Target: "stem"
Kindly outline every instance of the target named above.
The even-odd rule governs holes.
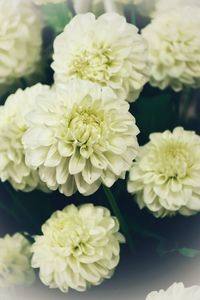
[[[76,12],[74,8],[73,1],[71,0],[67,0],[67,5],[73,17],[74,16],[76,15]]]
[[[21,77],[20,80],[21,88],[24,89],[28,86],[25,78]]]
[[[187,117],[188,111],[190,107],[190,105],[192,101],[192,90],[190,89],[188,89],[182,92],[184,93],[183,96],[183,105],[180,116],[180,120],[181,124],[185,124],[186,120],[187,122]]]
[[[113,194],[110,189],[105,186],[103,186],[104,192],[106,196],[113,211],[113,212],[118,219],[123,232],[125,235],[127,239],[127,242],[132,253],[133,252],[134,254],[135,250],[135,249],[133,241],[130,233],[129,230],[128,226],[122,214],[121,213],[116,200]]]
[[[91,3],[93,1],[89,0],[76,0],[76,2],[74,4],[74,10],[75,10],[77,14],[81,14],[86,13],[90,11]]]

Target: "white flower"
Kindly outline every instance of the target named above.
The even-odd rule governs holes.
[[[150,135],[150,142],[140,148],[139,154],[130,171],[130,176],[128,184],[128,191],[131,193],[136,193],[136,199],[140,207],[141,208],[146,207],[157,217],[163,217],[167,215],[173,215],[177,212],[184,215],[191,215],[200,211],[200,154],[200,137],[191,131],[185,131],[182,127],[177,127],[173,132],[167,131],[163,133],[154,133]]]
[[[50,3],[56,4],[66,1],[64,0],[33,0],[33,2],[37,5],[44,5]],[[86,0],[82,0],[84,1]]]
[[[143,36],[147,40],[149,47],[149,54],[150,74],[151,76],[150,83],[154,86],[164,89],[170,86],[173,90],[178,91],[182,90],[185,87],[193,87],[195,88],[200,86],[200,34],[199,30],[200,24],[200,8],[192,6],[190,7],[186,7],[180,8],[174,11],[173,10],[164,14],[164,13],[154,19],[151,24],[146,27],[143,31]]]
[[[175,283],[169,288],[166,291],[162,290],[158,291],[160,292],[153,292],[148,295],[146,299],[147,300],[199,300],[200,298],[200,287],[198,286],[194,286],[189,288],[185,288],[183,284],[184,283]]]
[[[26,160],[27,164],[34,168],[39,167],[40,177],[47,185],[52,190],[59,188],[60,192],[68,196],[72,195],[77,190],[84,195],[88,195],[94,193],[102,183],[109,187],[119,178],[124,177],[125,172],[130,168],[130,164],[137,154],[138,147],[136,135],[140,132],[135,124],[135,118],[128,112],[129,104],[124,101],[116,101],[116,96],[108,89],[103,90],[97,85],[77,81],[70,84],[66,90],[55,90],[48,93],[44,93],[43,98],[39,99],[36,110],[27,116],[27,121],[29,118],[30,129],[23,135],[23,142],[26,153]]]
[[[41,21],[40,16],[35,8],[29,0],[0,0],[0,13],[1,11],[0,20],[0,86],[2,89],[7,85],[11,83],[16,79],[30,74],[35,70],[40,59],[41,45],[42,41],[41,34]]]
[[[32,284],[35,278],[33,269],[31,267],[30,261],[31,259],[30,244],[21,234],[17,233],[12,236],[8,235],[7,234],[4,238],[0,238],[0,288],[9,288],[15,286],[24,285],[28,285]]]
[[[200,6],[200,1],[198,0],[163,0],[157,0],[156,4],[155,5],[155,9],[153,15],[154,18],[155,16],[163,13],[166,12],[173,10],[177,8],[180,8],[187,5],[194,6],[192,5],[199,6]]]
[[[84,0],[86,1],[78,0],[74,0],[74,8],[77,14],[81,14],[89,12],[93,12],[96,16],[99,16],[106,12],[114,12],[123,15],[123,5],[119,2],[114,1],[116,0]]]
[[[43,283],[51,288],[58,288],[63,292],[68,292],[68,289],[71,288],[80,291],[85,291],[90,285],[99,285],[105,279],[110,278],[113,274],[115,268],[119,262],[120,247],[119,244],[125,242],[124,238],[119,232],[119,224],[116,218],[111,216],[109,210],[103,207],[96,207],[91,204],[86,204],[76,208],[73,204],[60,211],[55,212],[47,222],[42,227],[43,236],[37,236],[32,247],[33,256],[32,263],[32,267],[40,269],[40,278]]]
[[[48,89],[48,87],[38,84],[30,88],[23,90],[19,89],[16,93],[9,96],[4,106],[1,106],[0,113],[0,178],[3,182],[7,180],[12,184],[15,189],[20,190],[28,191],[32,190],[37,187],[42,188],[37,170],[32,170],[26,165],[24,151],[22,143],[22,137],[24,133],[27,129],[27,126],[25,118],[25,114],[32,110],[34,106],[36,99],[41,92]]]
[[[137,5],[143,2],[145,0],[114,0],[117,2],[124,4],[132,4]]]
[[[71,79],[77,79],[86,80],[98,84],[103,87],[109,86],[120,98],[129,100],[131,102],[137,99],[145,83],[147,82],[146,45],[142,37],[138,33],[138,29],[133,25],[126,23],[125,18],[114,13],[109,13],[102,15],[97,20],[93,14],[89,13],[88,14],[76,16],[65,28],[64,32],[59,35],[55,40],[54,47],[54,61],[52,65],[55,72],[55,80],[57,84],[64,84]]]

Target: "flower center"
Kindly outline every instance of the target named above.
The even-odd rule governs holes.
[[[156,151],[155,162],[158,171],[163,175],[164,175],[170,179],[176,179],[183,178],[188,175],[187,174],[188,170],[190,167],[192,163],[192,158],[190,154],[190,151],[189,146],[181,142],[176,142],[172,141],[171,143],[164,144]]]
[[[104,45],[92,45],[94,46],[90,49],[84,50],[80,50],[74,57],[70,70],[70,74],[83,80],[87,80],[98,83],[102,85],[105,85],[109,80],[111,76],[109,72],[109,68],[113,65],[114,60],[112,56],[112,50],[108,47]]]
[[[69,128],[70,130],[73,134],[74,139],[78,142],[80,146],[84,144],[89,144],[91,145],[97,142],[101,135],[102,129],[103,118],[103,114],[101,111],[97,114],[94,109],[90,108],[82,110],[81,106],[75,110],[75,111],[72,115],[72,117],[69,123]]]
[[[70,250],[71,254],[74,255],[81,255],[84,251],[84,246],[87,242],[89,237],[88,230],[88,229],[78,217],[76,221],[72,215],[72,217],[68,216],[68,219],[62,218],[64,219],[57,220],[56,224],[54,224],[54,228],[57,228],[53,237],[56,242],[56,244],[63,248],[71,249]]]

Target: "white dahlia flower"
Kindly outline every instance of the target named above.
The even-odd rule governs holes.
[[[200,298],[200,287],[198,286],[194,286],[189,288],[185,288],[183,284],[184,283],[175,283],[169,288],[166,291],[162,290],[158,291],[160,292],[152,292],[147,296],[146,300],[199,300]]]
[[[140,148],[139,154],[130,171],[130,175],[128,185],[128,191],[131,193],[136,193],[136,199],[139,206],[141,208],[147,207],[156,217],[163,217],[167,215],[173,215],[177,212],[184,215],[191,215],[200,211],[200,154],[200,137],[191,131],[185,131],[182,127],[177,127],[173,132],[167,131],[163,133],[154,133],[150,135],[150,142]]]
[[[33,0],[33,2],[37,5],[44,5],[49,3],[56,4],[66,1],[67,0]],[[82,0],[84,1],[86,0]]]
[[[31,259],[30,244],[21,234],[17,233],[12,236],[8,235],[7,234],[4,238],[0,238],[0,288],[9,288],[15,286],[24,285],[28,285],[32,284],[35,278],[34,272],[31,267],[31,263],[30,261]]]
[[[163,0],[157,0],[155,5],[155,9],[153,15],[154,18],[155,16],[178,8],[182,8],[182,7],[187,5],[191,6],[195,5],[196,6],[200,6],[200,1],[198,0]]]
[[[32,247],[33,256],[32,261],[32,267],[41,269],[39,275],[42,282],[51,288],[58,288],[63,292],[68,292],[69,287],[79,291],[84,291],[92,285],[99,285],[105,279],[111,278],[115,268],[119,264],[120,243],[126,242],[124,238],[119,232],[119,224],[116,218],[111,216],[109,210],[103,207],[96,207],[91,204],[85,204],[77,208],[71,204],[61,211],[56,211],[42,227],[42,231],[43,235],[35,237],[35,242]]]
[[[200,33],[199,29],[200,25],[200,8],[193,6],[180,8],[174,11],[173,10],[164,14],[164,13],[154,19],[151,24],[146,27],[143,31],[143,37],[147,40],[149,47],[149,53],[148,58],[150,66],[150,77],[151,75],[150,83],[154,86],[164,89],[171,86],[174,91],[180,91],[185,87],[191,87],[195,88],[200,86]]]
[[[114,13],[103,14],[97,20],[93,14],[89,13],[88,14],[76,16],[65,28],[64,32],[59,35],[55,40],[54,47],[54,61],[52,65],[55,72],[55,80],[57,84],[64,84],[72,79],[79,79],[96,83],[103,87],[109,87],[121,98],[129,100],[131,102],[137,99],[144,85],[148,79],[147,75],[146,50],[146,44],[135,26],[127,23],[124,17]]]
[[[138,146],[136,135],[140,132],[135,124],[135,118],[128,112],[129,104],[124,101],[116,101],[116,95],[109,89],[103,91],[98,85],[80,82],[72,82],[67,90],[56,90],[44,93],[43,98],[39,99],[36,110],[30,113],[27,117],[30,127],[23,137],[23,142],[26,153],[26,163],[34,168],[39,167],[39,173],[41,178],[47,185],[52,190],[59,188],[60,192],[68,196],[72,195],[77,189],[81,194],[88,195],[94,193],[102,183],[109,187],[119,178],[124,177],[126,171],[129,170],[131,163],[137,154]]]
[[[30,0],[0,0],[0,71],[0,87],[2,88],[8,84],[12,83],[16,79],[28,75],[34,71],[38,65],[40,58],[42,40],[41,33],[41,21],[40,16]]]
[[[25,119],[25,115],[32,110],[35,104],[36,99],[41,92],[48,89],[48,87],[38,84],[30,88],[23,90],[19,89],[16,93],[9,96],[4,106],[1,106],[0,113],[0,178],[2,182],[8,180],[16,190],[30,191],[36,188],[42,188],[42,187],[37,170],[32,170],[27,166],[25,162],[25,158],[24,149],[22,143],[22,137],[24,133],[27,129],[27,123]]]

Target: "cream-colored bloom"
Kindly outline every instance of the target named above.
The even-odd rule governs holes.
[[[104,13],[105,12],[113,12],[118,13],[122,15],[124,14],[124,5],[131,4],[137,4],[137,5],[143,1],[144,0],[83,0],[73,0],[74,6],[76,13],[83,13],[92,12],[96,15],[98,16]]]
[[[50,3],[56,4],[66,1],[64,0],[33,0],[33,2],[37,5],[44,5]],[[82,0],[84,1],[86,0]]]
[[[162,290],[158,291],[160,292],[153,292],[148,295],[146,299],[147,300],[199,300],[200,298],[200,287],[198,286],[194,286],[189,288],[185,288],[183,284],[184,283],[175,283],[169,288],[166,291]]]
[[[143,37],[147,40],[149,47],[149,54],[150,74],[151,76],[150,83],[154,86],[164,89],[171,86],[173,90],[178,91],[182,90],[185,87],[193,87],[195,88],[200,86],[200,34],[199,30],[200,24],[200,8],[193,6],[180,8],[174,11],[173,10],[164,14],[164,13],[154,19],[151,24],[146,27],[143,31]]]
[[[155,9],[153,14],[152,14],[154,18],[157,15],[159,15],[166,12],[171,11],[178,8],[182,8],[182,7],[187,5],[194,6],[192,5],[199,6],[200,6],[200,1],[198,0],[163,0],[157,0],[155,5]]]
[[[26,113],[27,113],[33,109],[37,97],[43,90],[48,90],[48,86],[42,86],[40,83],[30,88],[23,90],[19,89],[16,93],[9,96],[4,106],[1,106],[0,113],[0,178],[3,182],[7,180],[12,184],[15,189],[20,190],[29,191],[35,188],[40,187],[40,182],[38,173],[36,170],[32,170],[26,165],[24,151],[22,143],[22,137],[24,133],[27,129],[27,124],[25,118]]]
[[[98,16],[104,13],[105,12],[115,12],[124,15],[124,11],[125,5],[136,5],[136,9],[143,15],[148,16],[152,16],[155,12],[155,3],[160,0],[83,0],[73,0],[75,10],[77,14],[79,13],[83,13],[92,12],[96,15]]]
[[[128,191],[131,193],[136,193],[136,199],[140,208],[146,207],[157,217],[163,217],[167,215],[173,215],[177,212],[184,215],[191,215],[200,211],[200,154],[200,137],[191,131],[185,131],[182,127],[177,127],[173,132],[167,131],[163,133],[154,133],[150,135],[150,142],[141,148],[139,154],[130,171],[130,176],[128,184]]]
[[[63,292],[68,292],[68,289],[71,288],[80,291],[85,291],[90,285],[99,285],[105,279],[110,278],[113,274],[115,267],[119,264],[120,244],[124,242],[124,238],[119,232],[119,224],[116,218],[111,216],[109,210],[103,207],[96,207],[91,204],[86,204],[76,208],[73,204],[60,211],[55,212],[47,222],[42,227],[43,236],[37,236],[32,247],[33,256],[32,263],[32,267],[40,269],[40,278],[43,283],[51,288],[58,288]]]
[[[132,4],[137,5],[143,2],[143,0],[114,0],[117,2],[124,4]]]
[[[124,11],[123,10],[123,4],[117,1],[117,2],[114,0],[83,0],[85,1],[79,0],[74,0],[74,8],[77,14],[81,14],[89,12],[93,12],[96,16],[99,16],[106,12],[114,12],[123,15]]]
[[[32,284],[35,278],[33,269],[31,267],[30,261],[31,259],[30,244],[21,234],[17,233],[12,236],[8,235],[7,234],[4,238],[0,238],[0,288],[9,288],[15,286],[24,285],[28,285]]]
[[[117,101],[114,93],[108,89],[103,90],[97,85],[87,83],[82,82],[72,82],[66,90],[55,90],[44,94],[43,99],[39,99],[37,109],[28,115],[30,127],[23,137],[23,142],[26,153],[26,163],[34,168],[39,167],[40,177],[47,185],[52,190],[59,188],[60,192],[68,196],[72,195],[77,190],[84,195],[88,195],[94,193],[102,183],[109,187],[119,178],[123,177],[137,153],[138,147],[136,135],[140,132],[135,124],[135,118],[128,112],[129,104],[124,101]]]
[[[55,40],[54,47],[54,61],[52,65],[55,72],[55,80],[57,84],[63,84],[72,79],[79,79],[96,83],[103,87],[110,87],[118,96],[131,102],[137,99],[145,83],[147,82],[146,45],[142,37],[138,33],[138,29],[133,25],[127,23],[124,17],[114,13],[108,13],[100,16],[97,20],[93,14],[89,13],[88,14],[76,16],[65,28],[64,32],[59,35]]]
[[[6,85],[12,83],[16,79],[30,74],[36,69],[38,61],[40,60],[41,45],[42,41],[41,34],[41,21],[40,16],[35,8],[29,0],[1,0],[0,3],[0,88],[2,88]]]

